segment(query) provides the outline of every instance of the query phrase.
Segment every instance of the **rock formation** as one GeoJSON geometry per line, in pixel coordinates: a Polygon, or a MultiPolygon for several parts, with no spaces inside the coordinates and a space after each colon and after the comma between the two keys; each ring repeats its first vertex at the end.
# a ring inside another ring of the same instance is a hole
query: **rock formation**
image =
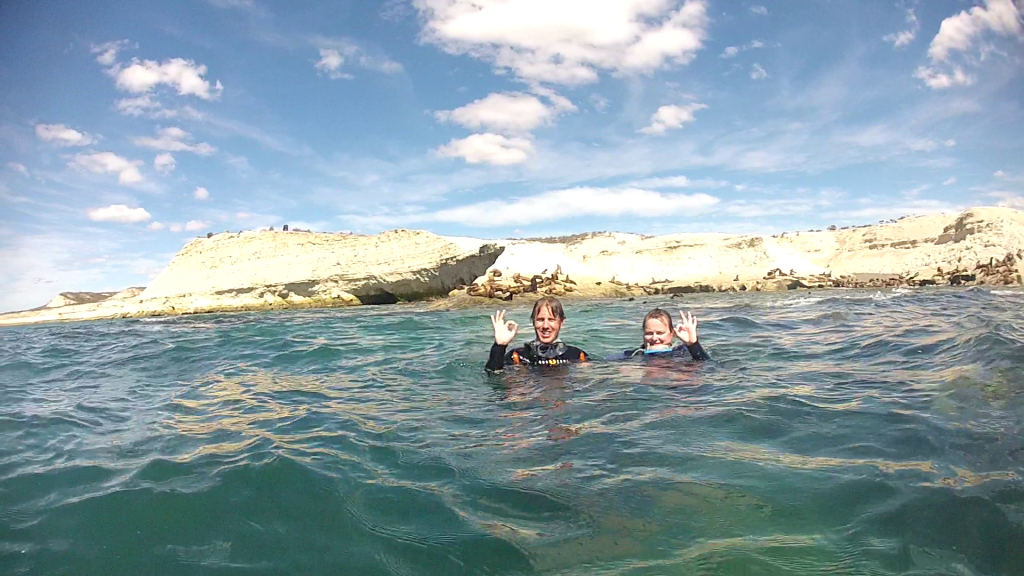
{"type": "Polygon", "coordinates": [[[590,233],[562,238],[496,241],[438,236],[427,232],[398,230],[372,235],[258,231],[218,234],[189,242],[147,289],[133,289],[120,293],[63,293],[43,309],[0,315],[0,325],[45,321],[304,307],[320,307],[392,303],[449,295],[448,301],[482,302],[548,294],[564,297],[609,297],[727,291],[771,291],[810,288],[866,288],[1021,284],[1024,261],[1024,213],[1008,208],[981,207],[958,213],[909,217],[870,226],[774,235],[680,234],[656,237],[616,233],[590,233]]]}

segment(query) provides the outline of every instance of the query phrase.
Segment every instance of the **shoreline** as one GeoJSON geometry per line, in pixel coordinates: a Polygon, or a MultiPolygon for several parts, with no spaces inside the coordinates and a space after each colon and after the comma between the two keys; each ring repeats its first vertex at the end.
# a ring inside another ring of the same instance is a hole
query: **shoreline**
{"type": "Polygon", "coordinates": [[[0,326],[107,319],[161,317],[194,314],[269,311],[425,302],[435,309],[503,306],[507,302],[549,295],[565,299],[632,298],[662,295],[677,297],[699,293],[816,290],[923,288],[941,286],[1019,286],[1024,284],[1024,212],[1008,208],[980,207],[955,213],[908,217],[875,225],[772,235],[680,234],[661,236],[600,232],[553,238],[494,240],[440,236],[426,231],[394,230],[371,236],[305,232],[267,231],[213,234],[188,242],[149,286],[104,293],[63,292],[38,309],[0,314],[0,326]]]}

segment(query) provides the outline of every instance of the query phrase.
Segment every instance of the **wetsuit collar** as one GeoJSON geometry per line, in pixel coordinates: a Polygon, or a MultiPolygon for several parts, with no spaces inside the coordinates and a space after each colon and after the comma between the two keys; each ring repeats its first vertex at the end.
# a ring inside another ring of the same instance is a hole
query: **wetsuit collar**
{"type": "Polygon", "coordinates": [[[566,352],[567,346],[560,338],[549,344],[542,343],[535,339],[526,343],[526,347],[530,350],[533,355],[538,358],[551,359],[557,358],[566,352]]]}

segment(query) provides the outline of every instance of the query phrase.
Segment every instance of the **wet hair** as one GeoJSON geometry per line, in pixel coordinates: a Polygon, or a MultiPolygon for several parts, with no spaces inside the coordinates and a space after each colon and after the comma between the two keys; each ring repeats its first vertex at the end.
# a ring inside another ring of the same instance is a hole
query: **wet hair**
{"type": "Polygon", "coordinates": [[[531,321],[533,321],[540,310],[547,307],[552,315],[561,320],[566,319],[561,302],[557,298],[550,296],[544,296],[536,301],[530,316],[531,321]]]}
{"type": "Polygon", "coordinates": [[[646,329],[647,320],[654,319],[662,320],[667,327],[670,333],[674,335],[672,316],[666,311],[660,308],[656,308],[647,313],[642,324],[642,336],[646,329]]]}

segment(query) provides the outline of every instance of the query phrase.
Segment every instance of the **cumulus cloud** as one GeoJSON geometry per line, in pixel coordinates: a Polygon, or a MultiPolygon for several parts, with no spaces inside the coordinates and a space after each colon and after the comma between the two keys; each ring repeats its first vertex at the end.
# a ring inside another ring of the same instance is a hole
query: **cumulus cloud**
{"type": "Polygon", "coordinates": [[[158,131],[158,138],[142,137],[133,139],[134,145],[158,150],[191,152],[200,155],[212,155],[217,149],[208,143],[191,144],[192,135],[178,127],[169,127],[158,131]]]}
{"type": "Polygon", "coordinates": [[[483,129],[491,132],[504,133],[520,133],[529,132],[541,125],[550,123],[556,114],[555,108],[546,106],[538,97],[513,91],[512,93],[493,93],[483,98],[451,111],[437,111],[434,116],[440,121],[450,121],[471,129],[483,129]]]}
{"type": "Polygon", "coordinates": [[[192,95],[205,100],[218,99],[224,88],[218,79],[213,85],[204,76],[207,71],[206,65],[197,65],[194,61],[181,58],[166,59],[162,63],[151,60],[141,60],[135,57],[129,66],[122,68],[112,68],[111,73],[115,75],[116,84],[119,89],[136,94],[150,93],[157,85],[166,85],[176,89],[179,95],[192,95]]]}
{"type": "Polygon", "coordinates": [[[204,201],[209,199],[210,195],[208,190],[204,187],[198,187],[194,190],[193,195],[196,200],[204,201]]]}
{"type": "Polygon", "coordinates": [[[39,124],[35,126],[35,131],[38,138],[44,141],[54,143],[60,146],[86,146],[94,142],[94,138],[88,134],[80,132],[60,124],[39,124]]]}
{"type": "Polygon", "coordinates": [[[147,229],[154,231],[158,231],[166,229],[166,225],[157,221],[154,221],[147,226],[147,229]]]}
{"type": "Polygon", "coordinates": [[[126,115],[135,116],[141,116],[161,108],[160,103],[153,99],[151,95],[147,94],[137,97],[120,99],[115,104],[119,112],[126,115]]]}
{"type": "Polygon", "coordinates": [[[761,80],[765,79],[769,77],[769,75],[763,67],[759,63],[754,63],[751,70],[750,74],[750,78],[756,80],[761,80]]]}
{"type": "Polygon", "coordinates": [[[903,47],[911,43],[915,38],[920,26],[913,9],[908,9],[906,15],[906,20],[909,25],[907,30],[902,31],[884,36],[883,41],[892,42],[895,48],[903,47]]]}
{"type": "Polygon", "coordinates": [[[1022,30],[1022,19],[1020,10],[1012,0],[985,0],[985,6],[976,6],[946,19],[941,23],[939,31],[932,41],[928,53],[933,62],[942,62],[947,60],[952,52],[958,51],[962,52],[970,49],[978,37],[989,31],[1005,36],[1020,35],[1022,30]]]}
{"type": "Polygon", "coordinates": [[[184,231],[198,231],[203,230],[209,227],[211,223],[203,220],[191,220],[184,224],[176,223],[170,224],[168,228],[170,232],[176,233],[184,231]]]}
{"type": "Polygon", "coordinates": [[[118,53],[128,44],[128,40],[120,40],[91,45],[90,51],[94,54],[97,54],[96,61],[102,65],[110,67],[115,65],[118,53]]]}
{"type": "Polygon", "coordinates": [[[947,18],[941,23],[939,31],[930,43],[928,54],[932,66],[922,66],[916,70],[914,76],[933,89],[945,89],[955,86],[964,86],[972,84],[974,79],[957,65],[947,72],[941,71],[944,65],[948,66],[951,56],[955,53],[965,53],[972,49],[979,40],[989,32],[1001,36],[1014,36],[1021,37],[1024,26],[1021,10],[1012,0],[985,0],[985,6],[976,6],[947,18]]]}
{"type": "Polygon", "coordinates": [[[993,176],[999,178],[1004,178],[1007,176],[1005,172],[1001,170],[999,170],[995,172],[994,171],[993,176]]]}
{"type": "Polygon", "coordinates": [[[165,175],[170,174],[176,167],[176,162],[173,156],[169,153],[160,153],[154,159],[154,169],[158,172],[165,175]]]}
{"type": "Polygon", "coordinates": [[[314,66],[317,69],[326,74],[332,79],[353,79],[352,75],[340,71],[340,68],[344,62],[344,57],[340,54],[338,50],[321,48],[319,51],[321,58],[314,66]]]}
{"type": "Polygon", "coordinates": [[[414,5],[424,19],[423,39],[453,54],[464,54],[490,62],[500,70],[510,70],[521,79],[571,85],[591,83],[597,80],[599,69],[620,73],[649,72],[670,63],[685,64],[692,60],[707,36],[708,21],[706,0],[687,0],[682,4],[677,0],[625,0],[602,2],[587,0],[564,0],[555,4],[538,0],[509,0],[501,2],[470,0],[413,0],[414,5]]]}
{"type": "Polygon", "coordinates": [[[921,66],[915,71],[914,77],[920,79],[928,86],[933,89],[944,89],[956,86],[965,86],[970,85],[974,82],[974,78],[966,74],[960,66],[956,66],[950,74],[940,72],[938,68],[934,67],[925,67],[921,66]]]}
{"type": "Polygon", "coordinates": [[[754,5],[749,8],[751,13],[758,15],[765,16],[769,13],[766,7],[759,5],[754,5]]]}
{"type": "Polygon", "coordinates": [[[695,121],[694,115],[696,111],[707,108],[705,104],[696,103],[687,105],[668,105],[659,107],[657,111],[651,116],[651,125],[639,130],[639,132],[646,134],[663,134],[668,130],[681,128],[684,124],[695,121]]]}
{"type": "Polygon", "coordinates": [[[609,100],[599,94],[592,94],[589,98],[595,110],[600,113],[604,113],[610,103],[609,100]]]}
{"type": "Polygon", "coordinates": [[[473,164],[484,163],[498,165],[510,165],[524,162],[535,152],[531,140],[521,137],[509,137],[492,133],[474,134],[462,139],[454,139],[437,150],[437,154],[443,157],[462,158],[468,163],[473,164]]]}
{"type": "Polygon", "coordinates": [[[128,186],[142,183],[144,179],[138,169],[142,161],[130,161],[111,152],[88,154],[77,154],[69,165],[70,166],[98,174],[118,174],[118,184],[128,186]]]}
{"type": "Polygon", "coordinates": [[[949,139],[944,142],[944,145],[948,147],[952,147],[956,145],[956,141],[953,139],[949,139]]]}
{"type": "Polygon", "coordinates": [[[27,168],[23,164],[15,162],[9,162],[8,165],[9,168],[25,176],[29,176],[29,172],[27,168]]]}
{"type": "Polygon", "coordinates": [[[122,203],[101,208],[88,209],[87,213],[90,220],[101,222],[134,223],[143,222],[148,220],[152,217],[146,210],[140,207],[136,208],[130,208],[122,203]]]}
{"type": "Polygon", "coordinates": [[[718,198],[702,193],[693,194],[665,193],[633,188],[621,188],[579,187],[552,191],[511,201],[488,201],[440,211],[429,215],[424,218],[431,221],[457,223],[469,226],[489,227],[532,224],[581,216],[598,217],[661,217],[679,215],[690,215],[706,212],[719,202],[718,198]]]}
{"type": "Polygon", "coordinates": [[[952,177],[943,182],[944,187],[945,186],[955,184],[957,180],[955,177],[952,177]]]}

